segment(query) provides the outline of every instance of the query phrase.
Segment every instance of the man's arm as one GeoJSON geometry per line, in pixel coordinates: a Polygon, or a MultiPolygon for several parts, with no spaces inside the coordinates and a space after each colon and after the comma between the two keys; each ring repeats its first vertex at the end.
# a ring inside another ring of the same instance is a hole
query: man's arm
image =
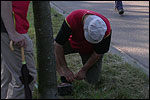
{"type": "Polygon", "coordinates": [[[63,45],[58,44],[55,40],[54,42],[55,50],[56,64],[57,70],[62,77],[64,74],[62,68],[66,68],[67,66],[67,65],[64,55],[64,50],[62,46],[63,45]]]}
{"type": "Polygon", "coordinates": [[[63,46],[55,42],[54,41],[55,50],[56,64],[56,68],[58,72],[60,75],[61,76],[66,76],[64,77],[68,80],[66,81],[73,82],[74,80],[74,75],[72,71],[67,67],[67,64],[65,59],[63,46]]]}
{"type": "Polygon", "coordinates": [[[75,75],[75,77],[77,80],[81,80],[85,78],[85,75],[88,69],[92,67],[98,60],[98,58],[99,60],[101,56],[102,58],[103,54],[98,54],[94,51],[90,58],[88,60],[83,66],[81,70],[75,75]]]}
{"type": "Polygon", "coordinates": [[[105,38],[99,43],[98,44],[94,44],[94,48],[93,46],[94,50],[94,51],[90,58],[88,60],[83,67],[75,76],[76,79],[81,80],[85,78],[85,75],[88,69],[94,65],[97,61],[99,59],[101,58],[99,57],[102,57],[104,53],[108,52],[110,44],[111,39],[111,35],[112,31],[111,31],[109,36],[105,38]]]}
{"type": "Polygon", "coordinates": [[[12,1],[1,1],[1,16],[6,29],[8,33],[9,37],[14,43],[16,46],[16,44],[20,46],[21,47],[25,47],[26,45],[25,37],[20,34],[16,32],[14,22],[12,16],[12,1]]]}
{"type": "Polygon", "coordinates": [[[55,47],[56,64],[56,67],[58,72],[61,76],[65,76],[65,78],[66,78],[68,82],[70,82],[74,81],[74,75],[72,71],[67,67],[66,59],[65,59],[63,46],[69,38],[72,32],[72,31],[68,25],[67,24],[66,20],[65,19],[62,25],[60,30],[59,31],[58,35],[57,35],[54,43],[55,47]]]}

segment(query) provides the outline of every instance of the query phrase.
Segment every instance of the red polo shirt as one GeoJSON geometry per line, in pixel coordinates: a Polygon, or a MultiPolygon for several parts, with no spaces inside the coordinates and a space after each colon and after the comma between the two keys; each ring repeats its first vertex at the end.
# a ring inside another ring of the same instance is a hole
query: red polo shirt
{"type": "Polygon", "coordinates": [[[80,52],[80,53],[84,53],[84,54],[93,52],[93,44],[90,43],[85,39],[84,34],[83,23],[83,19],[86,14],[91,14],[96,15],[103,19],[103,20],[106,24],[107,26],[107,30],[104,37],[105,38],[110,35],[111,27],[108,19],[104,16],[96,12],[85,9],[78,9],[80,10],[76,10],[72,12],[66,17],[66,21],[68,25],[71,29],[72,30],[72,34],[69,39],[70,43],[72,48],[80,52]]]}
{"type": "Polygon", "coordinates": [[[12,1],[12,5],[13,9],[12,7],[14,16],[14,21],[16,29],[17,32],[21,34],[26,34],[28,32],[29,24],[28,19],[27,21],[27,16],[28,8],[30,1],[12,1]]]}

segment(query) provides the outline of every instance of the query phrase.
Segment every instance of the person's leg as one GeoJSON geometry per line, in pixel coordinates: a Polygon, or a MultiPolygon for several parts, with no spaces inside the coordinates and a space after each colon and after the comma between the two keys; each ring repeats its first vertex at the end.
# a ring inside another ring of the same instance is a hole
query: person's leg
{"type": "MultiPolygon", "coordinates": [[[[17,59],[21,57],[16,57],[15,54],[15,52],[10,50],[9,43],[9,39],[7,33],[1,33],[1,51],[3,59],[5,62],[5,66],[9,71],[11,75],[11,80],[8,87],[8,90],[6,99],[14,99],[18,98],[13,95],[17,94],[19,93],[15,93],[11,90],[13,90],[13,88],[22,88],[23,86],[23,85],[20,80],[19,77],[21,74],[20,69],[21,67],[21,58],[20,60],[16,62],[16,58],[17,59]],[[12,77],[15,77],[16,81],[12,81],[12,77]],[[19,61],[20,63],[18,63],[19,61]],[[19,66],[20,68],[18,68],[19,66]],[[13,83],[14,82],[16,83],[13,83]]],[[[18,96],[19,96],[19,99],[21,99],[20,97],[20,93],[18,96]]],[[[22,93],[21,91],[18,92],[22,93]]],[[[19,53],[18,51],[17,55],[19,53]]],[[[1,92],[3,92],[2,90],[1,92]]],[[[23,92],[23,89],[22,90],[23,92]]]]}
{"type": "MultiPolygon", "coordinates": [[[[85,81],[89,82],[88,83],[96,85],[96,84],[100,82],[100,77],[102,65],[102,61],[103,55],[91,68],[87,71],[85,81]]],[[[83,66],[85,64],[91,55],[86,55],[80,54],[82,60],[83,66]]]]}
{"type": "MultiPolygon", "coordinates": [[[[7,69],[10,71],[12,78],[11,76],[11,81],[9,85],[6,99],[24,99],[25,97],[24,90],[24,86],[20,80],[21,72],[22,63],[21,58],[21,52],[20,48],[19,48],[15,46],[14,47],[15,50],[13,51],[10,50],[9,43],[10,42],[7,34],[6,33],[2,33],[4,34],[1,34],[1,46],[4,48],[1,48],[1,52],[3,57],[4,60],[5,58],[6,64],[7,69]]],[[[32,50],[28,50],[31,49],[31,45],[27,39],[27,48],[25,48],[25,56],[27,57],[25,57],[30,74],[31,75],[35,78],[34,81],[36,80],[36,71],[33,58],[33,54],[32,50]]],[[[32,83],[32,86],[29,87],[34,87],[32,83]]]]}
{"type": "Polygon", "coordinates": [[[2,57],[1,55],[1,99],[6,99],[8,90],[8,87],[11,80],[11,75],[6,66],[5,67],[5,62],[3,58],[2,57]]]}
{"type": "Polygon", "coordinates": [[[34,55],[34,51],[33,46],[34,48],[32,40],[28,37],[30,36],[26,34],[25,35],[27,42],[27,46],[24,50],[25,55],[25,59],[27,63],[27,65],[26,63],[28,70],[29,68],[29,74],[33,77],[33,81],[31,82],[29,86],[32,92],[33,90],[37,80],[37,72],[36,68],[34,55]]]}
{"type": "Polygon", "coordinates": [[[122,1],[115,1],[115,5],[117,9],[123,9],[123,6],[122,1]]]}
{"type": "Polygon", "coordinates": [[[123,5],[122,1],[115,1],[115,9],[117,9],[119,13],[119,14],[123,14],[124,12],[123,5]]]}

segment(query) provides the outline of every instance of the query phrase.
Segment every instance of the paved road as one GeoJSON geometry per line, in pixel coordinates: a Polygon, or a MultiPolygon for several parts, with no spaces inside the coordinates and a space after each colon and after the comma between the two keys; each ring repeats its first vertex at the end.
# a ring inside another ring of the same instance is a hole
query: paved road
{"type": "Polygon", "coordinates": [[[114,1],[51,1],[51,4],[60,9],[56,9],[58,10],[66,16],[72,11],[76,9],[87,9],[95,11],[100,13],[107,17],[110,20],[113,32],[111,45],[122,52],[124,52],[127,56],[132,58],[145,68],[144,69],[148,71],[149,74],[149,1],[123,1],[125,12],[123,16],[121,16],[116,12],[114,10],[114,1]]]}

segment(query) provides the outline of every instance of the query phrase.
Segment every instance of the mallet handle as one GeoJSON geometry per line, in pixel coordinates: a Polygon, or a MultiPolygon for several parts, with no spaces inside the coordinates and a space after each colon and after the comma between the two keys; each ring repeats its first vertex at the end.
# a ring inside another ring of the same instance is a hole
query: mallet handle
{"type": "Polygon", "coordinates": [[[21,47],[21,53],[22,59],[22,63],[26,62],[25,61],[24,49],[25,48],[21,47]]]}
{"type": "MultiPolygon", "coordinates": [[[[26,63],[25,60],[24,49],[25,48],[21,47],[21,51],[22,63],[25,64],[26,63]]],[[[11,39],[10,44],[10,48],[13,52],[14,50],[13,45],[13,41],[11,39]]]]}

